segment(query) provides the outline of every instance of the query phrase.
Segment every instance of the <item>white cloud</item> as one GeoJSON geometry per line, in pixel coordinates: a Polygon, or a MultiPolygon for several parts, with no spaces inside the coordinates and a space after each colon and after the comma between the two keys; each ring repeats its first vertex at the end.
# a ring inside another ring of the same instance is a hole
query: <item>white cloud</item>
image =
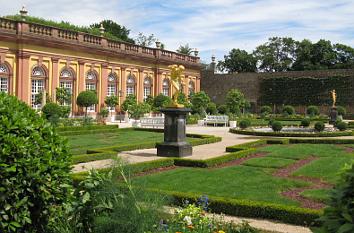
{"type": "Polygon", "coordinates": [[[83,0],[79,1],[65,0],[52,1],[40,0],[13,0],[9,5],[8,0],[0,0],[0,4],[4,7],[0,8],[0,15],[15,14],[20,8],[21,4],[26,4],[30,14],[51,19],[69,21],[76,24],[85,25],[107,18],[112,19],[126,26],[132,30],[133,35],[137,35],[140,31],[146,34],[154,33],[170,49],[174,50],[181,44],[189,43],[193,47],[197,47],[201,52],[203,59],[207,61],[213,52],[220,58],[232,48],[239,48],[251,51],[258,45],[265,42],[270,36],[289,36],[299,40],[308,38],[314,41],[323,38],[336,42],[354,46],[354,1],[348,0],[281,0],[196,0],[192,1],[188,0],[165,1],[161,0],[137,0],[133,1],[121,0],[83,0]]]}

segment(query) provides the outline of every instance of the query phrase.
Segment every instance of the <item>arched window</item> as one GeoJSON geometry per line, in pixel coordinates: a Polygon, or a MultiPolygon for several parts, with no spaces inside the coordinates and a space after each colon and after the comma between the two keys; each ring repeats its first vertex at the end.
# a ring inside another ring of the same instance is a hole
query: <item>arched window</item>
{"type": "Polygon", "coordinates": [[[0,64],[0,92],[10,93],[9,92],[9,71],[8,67],[4,64],[0,64]]]}
{"type": "Polygon", "coordinates": [[[188,91],[189,95],[190,95],[194,93],[195,93],[195,84],[192,80],[191,82],[190,80],[188,88],[189,92],[188,91]]]}
{"type": "Polygon", "coordinates": [[[135,91],[136,81],[135,76],[130,74],[127,79],[126,88],[127,88],[126,91],[126,96],[131,95],[135,95],[135,91]]]}
{"type": "Polygon", "coordinates": [[[166,96],[169,96],[170,94],[170,83],[169,78],[168,80],[167,78],[163,80],[162,90],[162,94],[166,96]]]}
{"type": "MultiPolygon", "coordinates": [[[[71,68],[65,67],[64,67],[60,73],[59,80],[59,86],[60,88],[64,88],[72,95],[73,95],[74,87],[74,81],[75,79],[74,72],[71,68]]],[[[71,102],[67,101],[63,101],[65,102],[60,104],[62,104],[65,106],[70,106],[71,104],[71,102]]]]}
{"type": "Polygon", "coordinates": [[[36,66],[32,69],[31,76],[31,104],[32,108],[37,110],[40,109],[42,104],[36,102],[36,96],[41,93],[45,90],[46,84],[47,75],[45,71],[42,66],[36,66]]]}
{"type": "MultiPolygon", "coordinates": [[[[97,85],[98,77],[97,73],[93,70],[89,70],[86,74],[86,81],[85,79],[86,90],[96,91],[97,89],[97,85]]],[[[87,108],[88,112],[94,112],[96,111],[96,107],[97,106],[93,105],[87,108]]]]}
{"type": "Polygon", "coordinates": [[[143,95],[144,93],[143,97],[145,101],[149,96],[153,95],[152,94],[152,82],[150,77],[145,77],[144,82],[144,92],[143,95]]]}

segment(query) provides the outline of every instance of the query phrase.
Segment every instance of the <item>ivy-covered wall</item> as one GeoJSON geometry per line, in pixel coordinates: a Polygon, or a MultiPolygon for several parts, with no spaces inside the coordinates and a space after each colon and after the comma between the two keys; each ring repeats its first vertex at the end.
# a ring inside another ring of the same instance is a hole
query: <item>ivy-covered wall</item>
{"type": "Polygon", "coordinates": [[[298,106],[299,105],[332,105],[332,99],[330,93],[331,90],[335,89],[337,93],[337,105],[354,105],[354,76],[333,76],[331,77],[287,77],[263,78],[260,84],[260,89],[259,104],[268,104],[272,105],[274,104],[278,105],[287,104],[298,106]]]}

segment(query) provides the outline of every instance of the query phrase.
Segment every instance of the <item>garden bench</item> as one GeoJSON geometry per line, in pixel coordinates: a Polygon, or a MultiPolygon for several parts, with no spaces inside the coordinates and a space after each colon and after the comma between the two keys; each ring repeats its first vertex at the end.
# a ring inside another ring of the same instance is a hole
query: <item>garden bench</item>
{"type": "Polygon", "coordinates": [[[140,119],[141,127],[156,128],[163,128],[164,126],[164,117],[144,117],[140,119]]]}
{"type": "Polygon", "coordinates": [[[217,126],[219,124],[224,124],[222,125],[227,126],[228,124],[229,119],[227,115],[207,115],[205,119],[204,117],[204,125],[213,124],[215,126],[217,126]]]}

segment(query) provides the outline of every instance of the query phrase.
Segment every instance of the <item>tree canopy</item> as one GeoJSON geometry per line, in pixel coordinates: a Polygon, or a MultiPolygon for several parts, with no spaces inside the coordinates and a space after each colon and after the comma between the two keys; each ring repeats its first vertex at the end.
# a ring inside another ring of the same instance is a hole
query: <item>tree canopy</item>
{"type": "Polygon", "coordinates": [[[190,44],[186,44],[184,45],[180,45],[178,49],[176,51],[179,53],[187,55],[191,55],[193,51],[193,49],[188,45],[190,44]]]}
{"type": "Polygon", "coordinates": [[[226,71],[230,73],[239,72],[269,72],[294,71],[328,69],[347,69],[354,68],[354,48],[343,44],[332,44],[331,41],[322,39],[315,43],[314,43],[307,39],[301,41],[297,41],[289,37],[271,37],[267,42],[256,47],[256,49],[251,53],[246,52],[248,51],[237,49],[232,49],[227,56],[226,54],[223,60],[218,63],[218,69],[222,71],[226,71]]]}
{"type": "Polygon", "coordinates": [[[106,33],[113,35],[115,37],[127,42],[131,43],[135,43],[134,39],[133,39],[129,37],[130,32],[129,28],[128,30],[125,26],[122,26],[115,22],[111,20],[104,20],[100,22],[90,25],[91,28],[95,28],[98,29],[101,27],[101,23],[102,24],[104,28],[106,33]]]}

